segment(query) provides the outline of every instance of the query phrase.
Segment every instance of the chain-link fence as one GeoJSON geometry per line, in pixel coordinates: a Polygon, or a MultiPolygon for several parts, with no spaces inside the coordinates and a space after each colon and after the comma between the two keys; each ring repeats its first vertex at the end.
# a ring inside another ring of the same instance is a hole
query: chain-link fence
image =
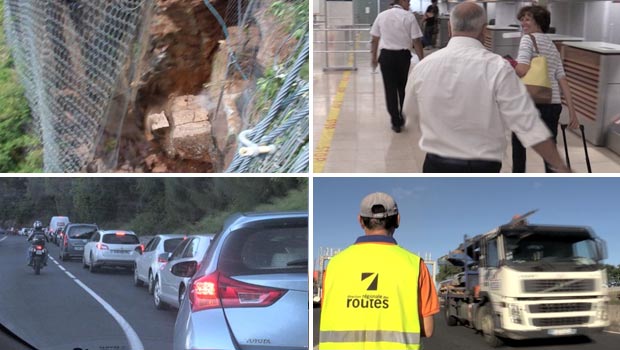
{"type": "MultiPolygon", "coordinates": [[[[86,171],[88,164],[96,158],[103,161],[106,169],[114,169],[116,165],[123,122],[135,93],[131,86],[140,54],[146,44],[140,41],[141,31],[147,26],[154,0],[5,0],[5,29],[20,78],[25,88],[34,119],[41,135],[44,151],[44,170],[48,172],[67,172],[86,171]]],[[[292,57],[283,57],[277,65],[282,66],[287,77],[268,113],[257,122],[246,126],[249,145],[241,143],[240,147],[268,144],[275,147],[268,154],[236,156],[227,171],[234,172],[307,172],[309,156],[309,92],[308,81],[300,78],[300,69],[308,60],[308,22],[298,24],[304,33],[292,57]]],[[[272,0],[231,0],[226,2],[225,10],[221,15],[209,0],[204,0],[205,4],[221,26],[227,40],[229,35],[227,24],[243,29],[256,23],[255,13],[259,8],[273,4],[272,0]]],[[[228,47],[228,60],[224,80],[240,79],[254,81],[263,71],[253,57],[248,58],[228,47]]],[[[240,105],[241,120],[247,125],[251,113],[246,106],[240,105]]],[[[220,101],[224,93],[225,83],[210,82],[215,86],[221,86],[220,101]]],[[[245,35],[245,30],[235,30],[236,35],[245,35]]],[[[219,102],[214,116],[223,108],[219,102]]],[[[291,41],[292,35],[282,41],[291,41]]]]}
{"type": "MultiPolygon", "coordinates": [[[[302,68],[308,65],[309,55],[309,23],[307,19],[294,25],[289,36],[283,39],[280,49],[288,42],[292,40],[296,32],[300,37],[290,57],[280,57],[279,53],[275,52],[273,66],[276,74],[282,76],[283,82],[265,115],[258,122],[246,124],[246,130],[240,134],[238,145],[238,151],[225,172],[308,172],[309,166],[309,83],[302,75],[302,68]]],[[[244,16],[242,23],[252,22],[252,18],[244,16]]],[[[253,9],[254,3],[260,1],[250,0],[248,8],[253,9]]],[[[229,65],[235,62],[233,57],[229,61],[229,65]]],[[[306,0],[292,0],[293,3],[306,0]]],[[[249,117],[242,118],[247,121],[249,117]]]]}
{"type": "Polygon", "coordinates": [[[145,10],[151,1],[147,0],[6,0],[4,13],[6,36],[35,121],[41,136],[44,150],[44,170],[48,172],[69,172],[82,171],[96,153],[111,153],[113,157],[117,149],[116,143],[127,103],[127,90],[131,65],[128,59],[139,49],[135,42],[145,10]]]}
{"type": "Polygon", "coordinates": [[[307,172],[309,167],[309,83],[300,77],[301,68],[307,63],[309,55],[309,38],[307,33],[299,43],[296,57],[287,62],[286,75],[283,84],[277,94],[266,116],[259,121],[252,129],[247,130],[247,136],[241,138],[238,152],[226,172],[307,172]]]}

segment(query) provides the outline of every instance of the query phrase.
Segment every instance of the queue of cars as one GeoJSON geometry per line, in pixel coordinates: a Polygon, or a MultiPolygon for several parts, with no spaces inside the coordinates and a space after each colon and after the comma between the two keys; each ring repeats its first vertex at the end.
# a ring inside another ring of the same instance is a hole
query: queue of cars
{"type": "Polygon", "coordinates": [[[164,234],[154,236],[143,246],[134,232],[123,230],[101,230],[96,224],[74,223],[66,222],[50,232],[50,239],[60,246],[59,258],[64,261],[75,258],[81,259],[83,267],[94,273],[108,267],[122,267],[133,271],[133,281],[136,286],[146,286],[146,292],[152,294],[154,306],[158,309],[174,308],[178,310],[173,339],[173,349],[196,349],[215,348],[238,349],[248,348],[308,349],[308,213],[276,213],[237,214],[228,218],[221,233],[194,235],[164,234]]]}

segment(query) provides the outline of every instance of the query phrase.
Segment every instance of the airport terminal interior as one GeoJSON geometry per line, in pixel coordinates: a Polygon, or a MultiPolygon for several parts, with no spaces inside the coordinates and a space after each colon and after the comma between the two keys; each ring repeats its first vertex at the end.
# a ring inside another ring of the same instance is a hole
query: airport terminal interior
{"type": "MultiPolygon", "coordinates": [[[[388,8],[392,0],[364,0],[342,1],[313,0],[313,74],[314,172],[400,173],[421,172],[425,154],[418,146],[419,134],[415,125],[406,124],[401,133],[392,132],[386,106],[381,72],[372,70],[370,59],[370,28],[378,13],[388,8]]],[[[516,57],[522,33],[517,16],[519,8],[536,3],[547,6],[551,13],[551,27],[549,33],[561,56],[580,123],[584,125],[584,136],[578,131],[566,131],[567,147],[572,171],[579,173],[588,172],[582,136],[586,141],[591,173],[620,173],[620,1],[583,0],[496,1],[475,1],[486,10],[488,23],[484,44],[487,49],[502,56],[516,57]]],[[[461,1],[439,0],[439,27],[433,38],[434,45],[424,48],[425,57],[446,46],[449,39],[448,27],[450,10],[461,1]]],[[[543,161],[533,150],[527,149],[527,172],[544,173],[543,161]]],[[[410,8],[422,26],[423,12],[432,1],[410,0],[410,8]]],[[[502,172],[512,172],[510,141],[502,163],[502,172]]],[[[565,158],[563,134],[558,132],[558,152],[565,158]]],[[[565,104],[559,123],[566,123],[569,117],[565,104]]]]}

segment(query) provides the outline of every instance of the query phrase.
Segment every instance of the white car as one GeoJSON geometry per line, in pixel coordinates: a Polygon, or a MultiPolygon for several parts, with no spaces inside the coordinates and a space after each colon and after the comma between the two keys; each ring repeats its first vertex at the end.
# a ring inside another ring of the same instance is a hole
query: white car
{"type": "Polygon", "coordinates": [[[172,253],[175,249],[188,236],[180,234],[162,234],[154,237],[147,243],[143,251],[140,249],[136,248],[136,252],[140,255],[136,257],[134,272],[134,284],[137,286],[141,286],[147,282],[149,294],[152,294],[154,289],[154,278],[155,274],[166,261],[166,260],[158,256],[163,253],[172,253]]]}
{"type": "Polygon", "coordinates": [[[190,236],[177,247],[172,254],[167,253],[163,253],[158,256],[167,261],[167,263],[163,264],[157,273],[154,278],[154,287],[153,298],[156,309],[163,309],[168,305],[179,308],[187,286],[192,277],[180,277],[175,275],[171,272],[171,268],[178,263],[192,261],[198,265],[203,259],[214,236],[212,233],[207,235],[200,235],[190,236]]]}
{"type": "Polygon", "coordinates": [[[135,249],[141,246],[137,236],[134,232],[128,231],[107,230],[103,231],[96,231],[84,247],[84,252],[82,261],[84,268],[89,267],[90,272],[95,272],[101,267],[124,267],[130,269],[134,267],[135,259],[138,254],[135,249]]]}

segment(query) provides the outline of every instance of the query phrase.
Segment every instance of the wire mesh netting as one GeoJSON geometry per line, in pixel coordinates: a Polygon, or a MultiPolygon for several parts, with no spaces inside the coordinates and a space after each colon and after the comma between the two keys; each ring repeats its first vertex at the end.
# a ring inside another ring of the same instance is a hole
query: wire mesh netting
{"type": "MultiPolygon", "coordinates": [[[[283,39],[280,49],[288,42],[294,40],[295,33],[301,34],[292,56],[281,59],[276,51],[273,64],[274,70],[284,79],[265,116],[252,126],[250,124],[239,141],[238,151],[225,172],[308,172],[309,166],[309,82],[303,78],[301,72],[303,66],[308,64],[309,56],[309,28],[308,21],[301,21],[292,28],[289,36],[283,39]],[[270,151],[263,152],[258,151],[261,146],[270,151]]],[[[245,15],[240,23],[244,24],[252,20],[245,15]]],[[[233,54],[229,59],[229,66],[234,64],[236,59],[233,54]]],[[[252,9],[256,1],[251,0],[247,9],[252,9]]]]}
{"type": "Polygon", "coordinates": [[[309,83],[300,77],[300,72],[303,65],[307,63],[309,54],[308,35],[306,34],[300,42],[298,53],[294,59],[289,60],[284,81],[269,109],[267,115],[258,122],[252,129],[248,130],[247,140],[240,142],[240,151],[235,156],[226,172],[308,172],[309,164],[309,83]],[[251,156],[243,156],[242,148],[256,148],[261,145],[273,145],[273,151],[260,155],[250,151],[251,156]]]}
{"type": "MultiPolygon", "coordinates": [[[[114,169],[117,164],[121,131],[128,106],[136,96],[131,83],[136,72],[136,62],[146,43],[140,41],[141,33],[148,23],[155,0],[5,0],[5,27],[7,39],[34,118],[43,143],[44,167],[45,172],[68,172],[87,171],[89,165],[94,159],[103,160],[106,169],[114,169]]],[[[309,167],[309,88],[307,79],[302,78],[300,72],[309,57],[308,21],[293,28],[301,39],[290,57],[280,57],[277,52],[273,64],[284,77],[282,86],[267,113],[255,122],[249,122],[252,111],[242,102],[238,104],[249,144],[240,144],[239,148],[272,145],[274,150],[268,153],[242,156],[237,153],[226,172],[307,172],[309,167]]],[[[220,14],[212,4],[218,1],[203,0],[206,6],[222,28],[225,39],[229,38],[228,25],[239,27],[231,35],[240,36],[247,35],[246,28],[261,20],[255,17],[259,9],[279,1],[267,0],[230,0],[225,2],[225,11],[220,14]]],[[[228,82],[237,79],[251,81],[253,86],[264,70],[256,61],[255,52],[248,57],[246,52],[235,52],[235,46],[227,46],[228,58],[223,83],[211,82],[213,86],[221,87],[215,115],[226,108],[220,104],[228,82]]],[[[282,39],[283,43],[295,41],[292,34],[282,39]]],[[[249,88],[246,94],[252,94],[256,88],[249,88]]],[[[291,4],[307,0],[291,0],[291,4]]]]}
{"type": "MultiPolygon", "coordinates": [[[[6,36],[37,127],[42,139],[44,158],[44,170],[48,172],[70,172],[81,171],[93,157],[102,138],[109,115],[113,103],[119,104],[118,94],[128,93],[118,91],[121,80],[126,79],[129,67],[128,60],[133,50],[143,11],[150,1],[144,0],[6,0],[4,13],[6,36]]],[[[115,152],[114,143],[104,145],[103,151],[115,152]]]]}

